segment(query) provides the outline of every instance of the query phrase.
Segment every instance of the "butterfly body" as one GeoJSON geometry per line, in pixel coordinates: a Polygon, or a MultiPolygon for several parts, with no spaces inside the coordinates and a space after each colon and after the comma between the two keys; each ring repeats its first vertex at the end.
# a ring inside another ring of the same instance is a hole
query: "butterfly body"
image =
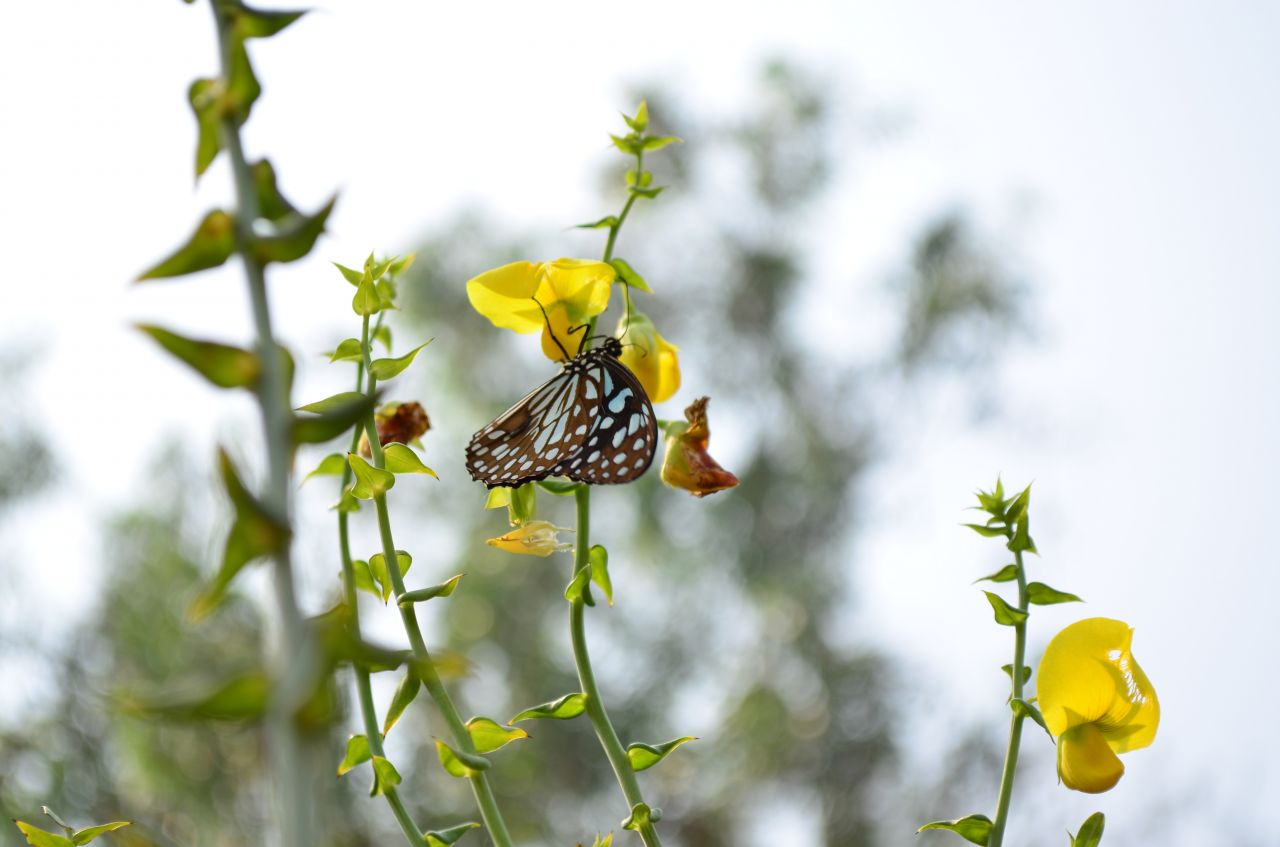
{"type": "Polygon", "coordinates": [[[635,375],[620,360],[621,344],[609,337],[602,346],[581,352],[563,364],[561,372],[526,396],[472,437],[467,449],[467,469],[472,477],[490,487],[516,487],[554,475],[590,484],[613,484],[629,482],[643,474],[653,461],[657,439],[656,419],[650,401],[635,375]]]}

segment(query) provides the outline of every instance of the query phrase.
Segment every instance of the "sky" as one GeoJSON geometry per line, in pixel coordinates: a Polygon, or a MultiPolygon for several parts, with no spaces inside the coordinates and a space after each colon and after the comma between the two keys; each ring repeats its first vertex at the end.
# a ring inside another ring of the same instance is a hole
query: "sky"
{"type": "MultiPolygon", "coordinates": [[[[313,283],[326,259],[355,264],[372,246],[396,252],[462,207],[479,208],[513,229],[595,217],[594,178],[631,83],[653,79],[676,83],[688,102],[737,103],[761,58],[788,55],[833,78],[850,97],[903,119],[893,141],[864,152],[831,207],[831,232],[857,228],[858,243],[832,244],[815,261],[872,286],[891,269],[920,221],[940,209],[962,205],[1018,254],[1034,286],[1035,343],[1019,345],[1000,375],[998,416],[978,420],[959,391],[919,397],[876,474],[857,547],[861,635],[892,648],[939,705],[940,723],[978,719],[1000,704],[999,679],[975,686],[973,676],[1008,660],[1009,645],[971,580],[1004,564],[990,543],[957,529],[974,488],[1002,473],[1011,486],[1034,481],[1036,576],[1090,602],[1036,610],[1032,656],[1056,629],[1086,614],[1122,618],[1137,628],[1133,651],[1159,690],[1165,717],[1155,746],[1128,757],[1129,777],[1103,799],[1066,796],[1073,822],[1102,807],[1118,843],[1142,843],[1124,824],[1125,810],[1169,806],[1186,818],[1182,844],[1209,844],[1224,823],[1251,834],[1280,828],[1280,812],[1261,798],[1280,796],[1280,730],[1253,706],[1275,701],[1277,555],[1267,536],[1277,513],[1280,342],[1272,326],[1280,311],[1280,184],[1278,8],[1266,3],[1001,4],[817,2],[797,0],[756,12],[740,4],[651,1],[638,8],[583,2],[544,4],[315,3],[319,10],[253,54],[266,90],[245,133],[250,150],[269,152],[294,203],[314,209],[336,190],[342,197],[313,263],[281,268],[271,283],[281,334],[298,349],[325,349],[345,311],[346,287],[313,283]],[[1210,772],[1213,789],[1191,797],[1210,772]]],[[[184,101],[189,80],[211,72],[215,58],[208,10],[172,2],[8,4],[0,13],[0,289],[0,348],[31,352],[31,407],[56,444],[63,485],[3,528],[16,556],[38,562],[50,536],[71,563],[93,557],[98,522],[141,484],[138,455],[176,429],[203,445],[251,415],[249,404],[207,391],[153,351],[128,325],[151,320],[189,333],[247,341],[247,304],[235,273],[212,272],[182,283],[132,287],[128,280],[183,238],[205,209],[228,200],[228,173],[219,162],[196,187],[191,179],[194,124],[184,101]]],[[[83,610],[93,600],[93,574],[69,582],[59,566],[22,575],[34,608],[83,610]]]]}

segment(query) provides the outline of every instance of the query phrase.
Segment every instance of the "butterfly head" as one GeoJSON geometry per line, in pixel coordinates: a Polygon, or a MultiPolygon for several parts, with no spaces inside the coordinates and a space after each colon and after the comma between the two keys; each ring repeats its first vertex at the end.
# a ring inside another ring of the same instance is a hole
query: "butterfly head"
{"type": "Polygon", "coordinates": [[[600,348],[612,357],[616,358],[620,357],[622,350],[622,343],[616,338],[611,336],[607,336],[600,348]]]}

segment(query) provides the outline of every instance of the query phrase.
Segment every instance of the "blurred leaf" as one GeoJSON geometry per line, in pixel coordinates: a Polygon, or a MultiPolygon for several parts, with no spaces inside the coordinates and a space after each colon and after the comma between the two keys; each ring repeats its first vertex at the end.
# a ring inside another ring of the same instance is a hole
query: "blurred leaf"
{"type": "Polygon", "coordinates": [[[188,89],[188,99],[197,120],[197,139],[195,173],[198,178],[205,172],[222,148],[219,117],[223,87],[221,80],[213,79],[196,79],[188,89]]]}
{"type": "Polygon", "coordinates": [[[1030,719],[1040,726],[1051,738],[1053,737],[1041,713],[1037,707],[1024,699],[1013,698],[1009,702],[1014,713],[1030,719]]]}
{"type": "Polygon", "coordinates": [[[624,137],[610,134],[610,137],[615,147],[621,151],[630,155],[635,155],[641,151],[641,142],[638,135],[631,133],[624,137]]]}
{"type": "Polygon", "coordinates": [[[392,338],[390,328],[384,325],[380,325],[374,329],[372,336],[373,340],[382,344],[384,349],[389,351],[392,346],[392,338]]]}
{"type": "Polygon", "coordinates": [[[304,477],[303,483],[317,476],[341,476],[347,467],[345,456],[339,453],[326,455],[317,466],[304,477]]]}
{"type": "Polygon", "coordinates": [[[1007,530],[1002,526],[988,526],[979,524],[967,523],[962,525],[969,528],[986,538],[996,537],[1006,537],[1007,530]]]}
{"type": "Polygon", "coordinates": [[[1009,606],[1003,598],[993,592],[983,591],[995,612],[995,621],[1002,625],[1013,626],[1024,623],[1029,613],[1009,606]]]}
{"type": "Polygon", "coordinates": [[[354,486],[347,487],[342,493],[339,501],[329,508],[336,510],[341,513],[352,513],[360,511],[361,507],[359,501],[355,498],[351,492],[354,486]]]}
{"type": "Polygon", "coordinates": [[[633,770],[639,772],[654,766],[665,758],[674,750],[683,744],[698,739],[692,736],[684,736],[655,746],[641,743],[633,743],[627,747],[627,755],[633,770]]]}
{"type": "Polygon", "coordinates": [[[588,605],[595,605],[588,589],[592,574],[592,566],[588,564],[577,571],[565,590],[564,597],[571,603],[584,602],[588,605]]]}
{"type": "Polygon", "coordinates": [[[632,187],[628,191],[632,194],[650,199],[655,198],[665,190],[665,186],[660,187],[648,188],[632,187]]]}
{"type": "Polygon", "coordinates": [[[590,223],[579,224],[574,228],[591,229],[595,229],[612,228],[618,224],[618,218],[614,215],[608,215],[590,223]]]}
{"type": "Polygon", "coordinates": [[[682,143],[682,139],[674,136],[653,136],[643,139],[642,146],[643,151],[648,152],[658,150],[674,143],[682,143]]]}
{"type": "Polygon", "coordinates": [[[391,258],[387,271],[393,277],[397,276],[405,271],[413,265],[416,259],[417,252],[415,251],[392,259],[391,258]]]}
{"type": "MultiPolygon", "coordinates": [[[[1022,666],[1022,682],[1025,684],[1030,678],[1032,674],[1032,669],[1028,666],[1022,666]]],[[[1013,668],[1012,664],[1001,665],[1001,668],[1012,681],[1013,675],[1013,668]]]]}
{"type": "Polygon", "coordinates": [[[622,823],[622,828],[630,830],[639,831],[647,826],[651,825],[651,809],[646,803],[638,803],[632,807],[630,815],[622,823]]]}
{"type": "MultiPolygon", "coordinates": [[[[574,496],[581,486],[581,483],[566,480],[552,479],[544,479],[537,482],[539,487],[557,496],[574,496]]],[[[492,491],[509,491],[509,489],[495,489],[492,491]]]]}
{"type": "Polygon", "coordinates": [[[79,847],[92,841],[103,834],[120,829],[131,824],[129,821],[117,821],[108,823],[96,825],[84,828],[75,832],[72,838],[73,844],[79,847]]]}
{"type": "Polygon", "coordinates": [[[329,356],[330,362],[345,361],[361,361],[363,357],[363,349],[359,339],[351,338],[347,338],[342,341],[329,356]]]}
{"type": "Polygon", "coordinates": [[[382,358],[371,361],[370,371],[373,376],[380,381],[385,381],[395,377],[405,370],[413,361],[418,353],[426,346],[432,342],[429,340],[400,357],[396,358],[382,358]]]}
{"type": "Polygon", "coordinates": [[[295,215],[283,220],[275,235],[255,237],[252,243],[251,251],[256,260],[263,265],[274,262],[285,263],[295,261],[307,255],[323,232],[327,221],[336,202],[336,197],[329,200],[321,210],[312,216],[295,215]]]}
{"type": "Polygon", "coordinates": [[[433,586],[404,593],[397,598],[398,605],[404,606],[426,601],[438,597],[446,597],[452,594],[463,574],[458,574],[442,583],[433,586]]]}
{"type": "Polygon", "coordinates": [[[331,262],[340,272],[346,281],[352,285],[358,287],[365,275],[364,271],[350,268],[336,262],[331,262]]]}
{"type": "Polygon", "coordinates": [[[295,416],[292,427],[295,444],[323,443],[346,433],[373,410],[379,398],[358,392],[343,392],[318,401],[299,407],[299,411],[311,413],[315,416],[295,416]]]}
{"type": "Polygon", "coordinates": [[[378,296],[381,309],[396,309],[395,301],[397,294],[397,290],[393,281],[388,278],[378,280],[375,284],[375,292],[378,296]]]}
{"type": "Polygon", "coordinates": [[[71,839],[61,835],[48,832],[22,821],[16,819],[13,821],[26,838],[27,842],[35,847],[74,847],[71,839]]]}
{"type": "Polygon", "coordinates": [[[425,832],[424,836],[429,847],[446,847],[455,843],[467,832],[473,829],[479,828],[482,824],[475,822],[468,822],[443,830],[436,830],[425,832]]]}
{"type": "Polygon", "coordinates": [[[1102,812],[1095,812],[1086,819],[1079,830],[1072,838],[1071,847],[1096,847],[1100,844],[1104,829],[1105,818],[1102,812]]]}
{"type": "Polygon", "coordinates": [[[232,120],[237,127],[242,126],[248,119],[253,105],[261,94],[261,89],[242,39],[232,38],[230,45],[230,60],[222,106],[222,114],[232,120]]]}
{"type": "Polygon", "coordinates": [[[601,545],[593,545],[589,551],[590,579],[599,586],[605,595],[609,605],[613,606],[613,592],[611,580],[608,570],[608,551],[601,545]]]}
{"type": "Polygon", "coordinates": [[[385,794],[387,790],[401,783],[401,776],[391,762],[385,757],[374,755],[372,761],[374,776],[370,796],[385,794]]]}
{"type": "MultiPolygon", "coordinates": [[[[369,569],[373,578],[381,588],[380,595],[385,605],[394,590],[394,585],[387,567],[386,559],[383,553],[377,552],[369,557],[369,569]]],[[[397,564],[402,578],[408,571],[412,563],[412,557],[407,551],[397,550],[397,564]]]]}
{"type": "Polygon", "coordinates": [[[631,287],[645,292],[652,293],[652,290],[644,279],[629,263],[622,259],[616,258],[610,261],[610,265],[615,269],[620,279],[627,285],[631,287]]]}
{"type": "Polygon", "coordinates": [[[257,719],[265,713],[272,686],[266,670],[255,669],[218,682],[202,691],[192,694],[167,694],[145,698],[126,697],[122,702],[123,709],[132,713],[179,721],[215,720],[226,721],[243,721],[257,719]]]}
{"type": "Polygon", "coordinates": [[[1012,581],[1017,578],[1017,565],[1011,563],[994,573],[980,578],[973,582],[984,581],[991,581],[999,583],[1012,581]]]}
{"type": "Polygon", "coordinates": [[[352,300],[352,307],[355,314],[366,317],[376,313],[381,309],[381,303],[371,276],[365,272],[357,286],[357,291],[352,300]]]}
{"type": "Polygon", "coordinates": [[[306,10],[290,11],[266,11],[253,9],[243,3],[228,4],[228,14],[235,36],[241,39],[273,36],[306,14],[306,10]]]}
{"type": "Polygon", "coordinates": [[[490,765],[488,760],[476,755],[469,754],[456,750],[437,738],[435,742],[441,763],[448,774],[460,778],[466,778],[489,769],[490,765]]]}
{"type": "Polygon", "coordinates": [[[528,733],[522,729],[500,725],[491,719],[484,717],[473,717],[465,725],[479,754],[485,754],[498,750],[510,742],[528,738],[528,733]]]}
{"type": "Polygon", "coordinates": [[[341,777],[359,765],[370,760],[372,756],[368,739],[364,734],[349,736],[344,757],[337,769],[337,776],[341,777]]]}
{"type": "Polygon", "coordinates": [[[359,590],[363,590],[382,599],[382,587],[376,584],[367,561],[358,559],[352,561],[355,586],[359,590]]]}
{"type": "Polygon", "coordinates": [[[299,214],[298,210],[292,206],[279,190],[275,170],[269,160],[263,159],[252,165],[251,173],[259,206],[259,212],[262,218],[274,222],[299,214]]]}
{"type": "Polygon", "coordinates": [[[367,399],[367,395],[362,392],[350,391],[345,391],[330,396],[298,407],[297,411],[304,411],[316,414],[325,414],[347,409],[353,405],[367,399]]]}
{"type": "Polygon", "coordinates": [[[955,833],[971,843],[982,845],[986,845],[991,832],[992,824],[991,820],[983,815],[972,815],[951,821],[937,821],[926,824],[918,829],[917,833],[929,830],[943,830],[955,833]]]}
{"type": "Polygon", "coordinates": [[[388,734],[406,709],[416,697],[421,687],[421,682],[415,673],[411,671],[406,674],[397,687],[387,711],[382,731],[384,736],[388,734]]]}
{"type": "Polygon", "coordinates": [[[513,724],[529,719],[539,719],[546,718],[563,720],[574,718],[585,712],[586,695],[577,691],[563,696],[555,700],[524,710],[512,718],[508,723],[513,724]]]}
{"type": "Polygon", "coordinates": [[[1033,582],[1027,585],[1027,595],[1030,603],[1040,605],[1050,605],[1069,602],[1083,602],[1081,598],[1076,595],[1056,590],[1043,583],[1033,582]]]}
{"type": "Polygon", "coordinates": [[[384,456],[386,469],[394,474],[413,473],[426,474],[438,479],[436,472],[424,464],[414,451],[406,445],[396,442],[387,445],[384,449],[384,456]]]}
{"type": "Polygon", "coordinates": [[[623,113],[623,117],[629,128],[637,133],[644,133],[648,126],[649,120],[647,101],[641,100],[634,117],[630,117],[623,113]]]}
{"type": "Polygon", "coordinates": [[[213,210],[206,215],[188,241],[167,257],[140,275],[138,281],[179,276],[221,266],[235,251],[235,223],[233,218],[222,210],[213,210]]]}
{"type": "Polygon", "coordinates": [[[223,388],[250,388],[257,382],[260,371],[260,363],[256,354],[240,348],[211,341],[187,338],[159,327],[150,325],[136,325],[138,329],[149,336],[168,352],[203,376],[214,385],[223,388]]]}
{"type": "Polygon", "coordinates": [[[356,479],[352,489],[352,495],[361,500],[368,500],[384,494],[394,486],[396,477],[390,472],[373,467],[361,457],[353,453],[348,453],[348,461],[355,475],[356,479]]]}
{"type": "Polygon", "coordinates": [[[1008,506],[1005,511],[1006,521],[1011,525],[1024,519],[1029,507],[1029,500],[1031,488],[1028,484],[1008,506]]]}
{"type": "Polygon", "coordinates": [[[645,170],[638,171],[630,168],[625,174],[625,180],[628,187],[635,187],[646,188],[650,186],[652,182],[652,172],[645,170]]]}

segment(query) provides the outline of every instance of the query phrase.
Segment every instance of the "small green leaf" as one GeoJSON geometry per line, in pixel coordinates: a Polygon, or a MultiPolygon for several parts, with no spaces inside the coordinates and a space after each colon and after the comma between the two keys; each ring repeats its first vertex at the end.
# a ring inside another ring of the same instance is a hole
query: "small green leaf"
{"type": "Polygon", "coordinates": [[[223,114],[231,119],[237,127],[242,125],[247,121],[253,105],[261,94],[261,89],[242,39],[232,38],[230,42],[229,70],[226,76],[226,87],[220,106],[223,114]]]}
{"type": "Polygon", "coordinates": [[[955,833],[971,843],[982,845],[986,845],[988,841],[992,827],[992,821],[984,815],[972,815],[951,821],[937,821],[925,824],[918,829],[917,833],[929,830],[943,830],[955,833]]]}
{"type": "Polygon", "coordinates": [[[386,469],[395,474],[413,473],[426,474],[438,479],[436,472],[424,464],[411,448],[398,442],[394,442],[384,447],[384,456],[386,469]]]}
{"type": "Polygon", "coordinates": [[[263,159],[251,166],[251,175],[258,199],[260,215],[268,221],[276,222],[301,213],[283,196],[278,187],[276,173],[269,160],[263,159]]]}
{"type": "Polygon", "coordinates": [[[260,372],[260,363],[256,354],[240,348],[210,341],[187,338],[156,326],[148,325],[137,325],[138,329],[149,336],[168,352],[203,376],[214,385],[223,388],[250,388],[257,382],[260,372]]]}
{"type": "Polygon", "coordinates": [[[428,831],[423,834],[429,847],[447,847],[457,842],[466,832],[478,828],[482,825],[476,822],[468,822],[443,830],[428,831]]]}
{"type": "Polygon", "coordinates": [[[67,837],[46,831],[19,820],[13,821],[25,837],[28,843],[34,847],[73,847],[73,842],[67,837]]]}
{"type": "Polygon", "coordinates": [[[391,762],[384,757],[375,755],[372,758],[374,777],[371,789],[370,796],[375,796],[386,793],[387,789],[391,788],[401,783],[401,776],[391,762]]]}
{"type": "Polygon", "coordinates": [[[243,4],[228,4],[228,14],[232,23],[233,31],[240,39],[273,36],[303,16],[307,10],[291,11],[266,11],[253,9],[243,4]]]}
{"type": "Polygon", "coordinates": [[[1013,626],[1023,623],[1027,619],[1028,613],[1008,605],[1004,599],[992,592],[983,591],[995,612],[995,621],[1000,625],[1013,626]]]}
{"type": "Polygon", "coordinates": [[[634,117],[629,117],[624,112],[623,117],[629,128],[638,133],[642,133],[648,128],[649,119],[647,101],[642,100],[638,107],[634,117]]]}
{"type": "Polygon", "coordinates": [[[347,282],[354,286],[358,287],[365,275],[364,271],[350,268],[336,262],[331,262],[339,271],[347,282]]]}
{"type": "MultiPolygon", "coordinates": [[[[553,479],[546,479],[537,481],[537,485],[541,488],[556,496],[570,496],[575,494],[583,484],[567,480],[553,479]]],[[[495,491],[508,489],[494,489],[495,491]]]]}
{"type": "Polygon", "coordinates": [[[624,259],[613,259],[610,263],[617,273],[620,280],[629,286],[645,292],[652,293],[652,290],[642,276],[631,266],[624,259]]]}
{"type": "Polygon", "coordinates": [[[388,471],[374,467],[356,454],[348,453],[348,462],[354,472],[356,480],[352,490],[352,495],[361,500],[368,500],[383,495],[395,485],[395,476],[388,471]]]}
{"type": "Polygon", "coordinates": [[[384,325],[380,325],[374,329],[372,334],[373,340],[382,344],[384,349],[389,351],[392,346],[392,338],[390,328],[384,325]]]}
{"type": "Polygon", "coordinates": [[[370,371],[374,378],[380,381],[386,381],[400,374],[412,363],[418,353],[426,346],[432,342],[429,340],[400,357],[396,358],[382,358],[371,361],[370,371]]]}
{"type": "Polygon", "coordinates": [[[1017,578],[1017,565],[1011,563],[994,573],[980,578],[973,582],[984,581],[990,581],[999,583],[1012,581],[1017,578]]]}
{"type": "MultiPolygon", "coordinates": [[[[1022,681],[1024,685],[1030,678],[1032,674],[1032,669],[1028,666],[1022,666],[1022,681]]],[[[1012,681],[1013,678],[1013,668],[1012,664],[1006,664],[1001,666],[1001,668],[1012,681]]]]}
{"type": "Polygon", "coordinates": [[[592,569],[589,563],[577,571],[565,590],[564,596],[571,604],[580,602],[584,602],[588,605],[594,605],[588,589],[592,574],[592,569]]]}
{"type": "Polygon", "coordinates": [[[575,228],[590,229],[598,229],[611,228],[617,225],[619,221],[615,215],[608,215],[594,222],[576,225],[575,228]]]}
{"type": "Polygon", "coordinates": [[[138,281],[173,277],[192,273],[220,266],[233,254],[235,247],[235,223],[232,216],[221,210],[214,210],[206,215],[188,241],[167,257],[140,275],[138,281]]]}
{"type": "Polygon", "coordinates": [[[631,133],[624,137],[610,134],[610,137],[615,147],[621,151],[630,155],[635,155],[641,151],[641,140],[636,133],[631,133]]]}
{"type": "Polygon", "coordinates": [[[537,509],[537,487],[532,484],[526,484],[510,490],[508,507],[509,511],[509,521],[512,526],[519,526],[532,520],[536,517],[537,509]]]}
{"type": "Polygon", "coordinates": [[[622,828],[635,831],[639,831],[651,825],[652,820],[650,807],[644,803],[637,803],[631,809],[631,813],[621,824],[622,828]]]}
{"type": "Polygon", "coordinates": [[[370,760],[372,756],[368,739],[364,734],[351,735],[348,740],[344,757],[337,769],[337,776],[341,777],[359,765],[370,760]]]}
{"type": "Polygon", "coordinates": [[[352,513],[360,511],[361,508],[360,503],[351,493],[353,486],[348,486],[342,493],[339,501],[330,508],[341,513],[352,513]]]}
{"type": "Polygon", "coordinates": [[[510,508],[512,500],[511,497],[512,489],[504,487],[489,489],[486,498],[484,509],[510,508]]]}
{"type": "Polygon", "coordinates": [[[416,697],[420,689],[421,684],[419,678],[410,670],[401,681],[394,694],[384,721],[383,730],[383,736],[387,735],[406,709],[416,697]]]}
{"type": "Polygon", "coordinates": [[[1000,526],[991,526],[969,523],[962,525],[969,528],[986,538],[997,537],[1005,537],[1007,533],[1006,527],[1000,526]]]}
{"type": "Polygon", "coordinates": [[[222,148],[220,128],[220,115],[224,88],[220,79],[196,79],[188,89],[188,99],[197,121],[197,138],[195,171],[197,178],[205,172],[222,148]]]}
{"type": "Polygon", "coordinates": [[[1079,830],[1072,838],[1071,847],[1097,847],[1100,843],[1104,831],[1105,817],[1102,812],[1095,812],[1086,819],[1079,830]]]}
{"type": "Polygon", "coordinates": [[[294,215],[281,221],[276,233],[272,235],[255,237],[250,250],[257,260],[263,264],[275,262],[286,263],[301,259],[309,253],[324,230],[327,220],[331,213],[336,202],[336,197],[330,199],[322,209],[312,216],[294,215]]]}
{"type": "Polygon", "coordinates": [[[593,545],[589,551],[590,579],[603,591],[609,605],[613,606],[613,592],[611,580],[608,570],[608,551],[601,545],[593,545]]]}
{"type": "Polygon", "coordinates": [[[324,457],[318,465],[303,478],[303,484],[312,478],[318,476],[341,476],[347,467],[347,463],[344,454],[334,453],[324,457]]]}
{"type": "Polygon", "coordinates": [[[292,426],[293,440],[299,444],[323,443],[346,433],[372,410],[377,402],[377,398],[360,392],[343,392],[301,407],[299,411],[311,413],[315,416],[295,416],[292,426]]]}
{"type": "Polygon", "coordinates": [[[586,697],[584,693],[574,692],[563,696],[555,700],[524,710],[507,722],[513,724],[529,719],[541,719],[545,718],[562,720],[574,718],[581,714],[585,711],[586,697]]]}
{"type": "Polygon", "coordinates": [[[1081,598],[1076,595],[1056,590],[1041,582],[1033,582],[1027,585],[1027,595],[1030,603],[1040,605],[1049,605],[1070,602],[1083,602],[1081,598]]]}
{"type": "Polygon", "coordinates": [[[395,277],[407,270],[415,262],[417,253],[415,251],[403,256],[392,258],[389,262],[387,273],[395,277]]]}
{"type": "Polygon", "coordinates": [[[648,152],[658,150],[675,143],[682,143],[683,139],[673,136],[651,136],[643,139],[642,148],[643,152],[648,152]]]}
{"type": "Polygon", "coordinates": [[[697,738],[692,736],[684,736],[655,746],[641,743],[634,743],[628,746],[627,755],[633,770],[639,772],[654,766],[665,758],[678,747],[697,738]]]}
{"type": "Polygon", "coordinates": [[[1011,708],[1015,714],[1031,719],[1043,729],[1052,739],[1052,734],[1049,730],[1045,721],[1041,713],[1037,707],[1026,700],[1015,698],[1010,698],[1010,704],[1011,708]]]}
{"type": "Polygon", "coordinates": [[[355,314],[365,317],[375,314],[381,309],[381,301],[377,294],[375,286],[371,276],[366,272],[362,276],[352,301],[352,307],[355,314]]]}
{"type": "Polygon", "coordinates": [[[638,171],[632,169],[627,171],[625,175],[626,183],[628,187],[635,187],[646,188],[650,186],[652,182],[652,173],[644,170],[638,171]]]}
{"type": "Polygon", "coordinates": [[[265,670],[255,669],[214,683],[197,692],[134,699],[126,698],[121,705],[125,711],[150,717],[181,721],[199,721],[212,720],[241,721],[257,719],[265,713],[272,688],[271,679],[265,670]]]}
{"type": "MultiPolygon", "coordinates": [[[[1005,512],[1006,522],[1011,525],[1025,518],[1029,508],[1029,500],[1031,487],[1027,486],[1024,490],[1020,492],[1006,508],[1005,512]]],[[[1003,492],[997,491],[997,497],[1003,492]]]]}
{"type": "Polygon", "coordinates": [[[441,763],[448,774],[460,778],[465,778],[489,769],[490,765],[489,761],[480,756],[455,750],[437,738],[435,742],[441,763]]]}
{"type": "Polygon", "coordinates": [[[632,187],[628,189],[631,194],[650,199],[655,198],[665,190],[665,186],[659,186],[661,187],[647,188],[632,187]]]}
{"type": "MultiPolygon", "coordinates": [[[[369,569],[373,578],[381,587],[380,594],[384,603],[388,601],[393,591],[394,582],[387,567],[386,559],[383,553],[379,552],[369,556],[369,569]]],[[[407,551],[397,550],[396,559],[401,578],[407,573],[412,563],[412,557],[407,551]]]]}
{"type": "Polygon", "coordinates": [[[513,741],[529,738],[528,733],[522,729],[500,725],[496,722],[486,717],[474,717],[465,724],[478,753],[483,754],[493,752],[513,741]]]}
{"type": "Polygon", "coordinates": [[[395,299],[397,295],[397,289],[393,281],[389,278],[379,279],[375,284],[375,291],[379,298],[379,302],[381,309],[395,309],[395,299]]]}
{"type": "Polygon", "coordinates": [[[355,361],[359,362],[363,357],[363,349],[359,339],[351,338],[346,338],[329,354],[329,362],[348,361],[355,361]]]}
{"type": "Polygon", "coordinates": [[[357,589],[365,591],[382,599],[382,587],[376,584],[367,561],[363,560],[352,560],[354,581],[357,589]]]}
{"type": "Polygon", "coordinates": [[[398,596],[397,601],[398,605],[402,607],[440,597],[447,597],[452,594],[463,574],[458,574],[442,583],[425,588],[407,592],[398,596]]]}
{"type": "Polygon", "coordinates": [[[353,404],[367,399],[367,395],[362,392],[348,391],[338,393],[317,401],[298,407],[296,411],[303,411],[318,414],[326,414],[348,408],[353,404]]]}
{"type": "Polygon", "coordinates": [[[79,847],[92,841],[103,834],[117,830],[130,825],[130,821],[117,821],[108,823],[96,825],[84,828],[75,832],[72,837],[73,844],[79,847]]]}

